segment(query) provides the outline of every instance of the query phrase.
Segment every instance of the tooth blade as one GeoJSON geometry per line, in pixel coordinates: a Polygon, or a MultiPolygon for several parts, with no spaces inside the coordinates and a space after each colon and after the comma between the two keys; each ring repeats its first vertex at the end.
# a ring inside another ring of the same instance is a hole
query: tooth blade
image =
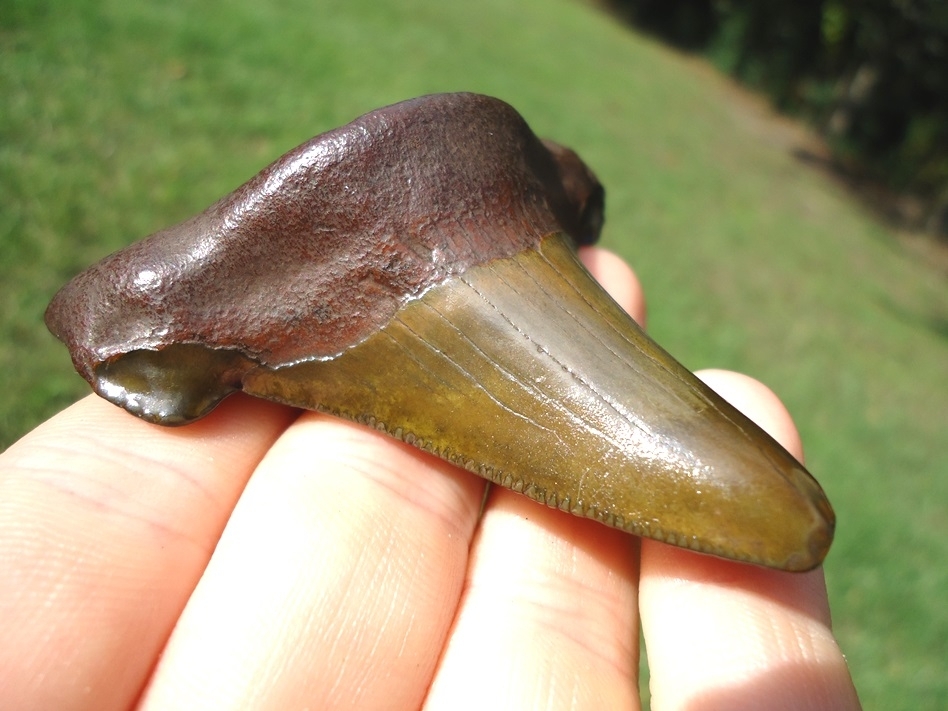
{"type": "Polygon", "coordinates": [[[788,570],[806,570],[822,562],[833,536],[834,515],[819,485],[791,455],[651,341],[587,274],[563,236],[544,239],[540,247],[475,267],[405,304],[383,329],[333,359],[307,362],[273,370],[257,369],[245,376],[243,388],[252,394],[333,413],[373,425],[538,501],[627,531],[707,553],[788,570]]]}

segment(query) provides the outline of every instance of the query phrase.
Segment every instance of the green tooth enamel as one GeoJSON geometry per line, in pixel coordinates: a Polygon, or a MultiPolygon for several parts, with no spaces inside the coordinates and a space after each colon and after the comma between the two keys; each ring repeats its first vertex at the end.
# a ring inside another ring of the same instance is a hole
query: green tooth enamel
{"type": "Polygon", "coordinates": [[[785,569],[806,570],[822,561],[832,537],[832,512],[819,486],[789,454],[658,347],[605,294],[578,263],[566,239],[557,234],[543,241],[540,248],[480,265],[405,304],[382,329],[334,359],[313,361],[273,370],[258,368],[247,373],[243,389],[254,395],[345,417],[383,430],[497,483],[545,503],[634,533],[721,556],[785,569]]]}

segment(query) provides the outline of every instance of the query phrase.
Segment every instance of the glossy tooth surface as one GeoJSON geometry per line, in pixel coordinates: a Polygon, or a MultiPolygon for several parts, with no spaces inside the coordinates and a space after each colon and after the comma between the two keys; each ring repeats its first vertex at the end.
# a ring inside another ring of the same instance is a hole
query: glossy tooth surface
{"type": "Polygon", "coordinates": [[[834,515],[819,485],[791,455],[651,341],[588,275],[562,236],[545,239],[539,248],[477,266],[404,305],[386,327],[336,358],[248,372],[244,382],[246,392],[304,407],[323,410],[371,425],[546,504],[638,534],[707,553],[789,570],[811,569],[824,558],[833,535],[834,515]]]}

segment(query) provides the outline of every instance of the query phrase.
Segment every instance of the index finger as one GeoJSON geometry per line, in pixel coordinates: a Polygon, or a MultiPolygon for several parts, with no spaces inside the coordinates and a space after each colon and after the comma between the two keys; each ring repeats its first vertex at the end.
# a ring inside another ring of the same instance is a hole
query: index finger
{"type": "Polygon", "coordinates": [[[5,640],[0,647],[0,687],[9,708],[112,709],[129,707],[139,693],[158,654],[207,563],[233,507],[258,461],[297,414],[292,410],[241,396],[232,398],[203,421],[187,428],[167,429],[146,423],[91,395],[62,412],[10,447],[0,458],[0,624],[5,640]]]}

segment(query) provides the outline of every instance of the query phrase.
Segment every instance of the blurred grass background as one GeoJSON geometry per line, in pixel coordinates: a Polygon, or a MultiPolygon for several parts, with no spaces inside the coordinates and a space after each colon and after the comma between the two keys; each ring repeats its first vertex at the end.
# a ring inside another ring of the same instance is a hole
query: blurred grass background
{"type": "Polygon", "coordinates": [[[69,277],[109,252],[201,210],[296,144],[378,106],[434,91],[468,90],[496,95],[514,104],[536,131],[576,148],[608,186],[605,244],[635,264],[650,297],[650,331],[689,368],[732,367],[764,380],[784,399],[802,430],[810,466],[838,509],[838,537],[826,565],[836,629],[867,709],[945,709],[948,700],[948,471],[945,438],[948,409],[948,296],[943,273],[869,218],[840,187],[793,155],[811,138],[788,122],[779,120],[703,65],[634,34],[589,6],[567,0],[477,0],[472,2],[333,0],[129,3],[112,0],[4,0],[0,14],[0,448],[88,390],[72,370],[65,350],[45,331],[41,315],[51,295],[69,277]]]}

